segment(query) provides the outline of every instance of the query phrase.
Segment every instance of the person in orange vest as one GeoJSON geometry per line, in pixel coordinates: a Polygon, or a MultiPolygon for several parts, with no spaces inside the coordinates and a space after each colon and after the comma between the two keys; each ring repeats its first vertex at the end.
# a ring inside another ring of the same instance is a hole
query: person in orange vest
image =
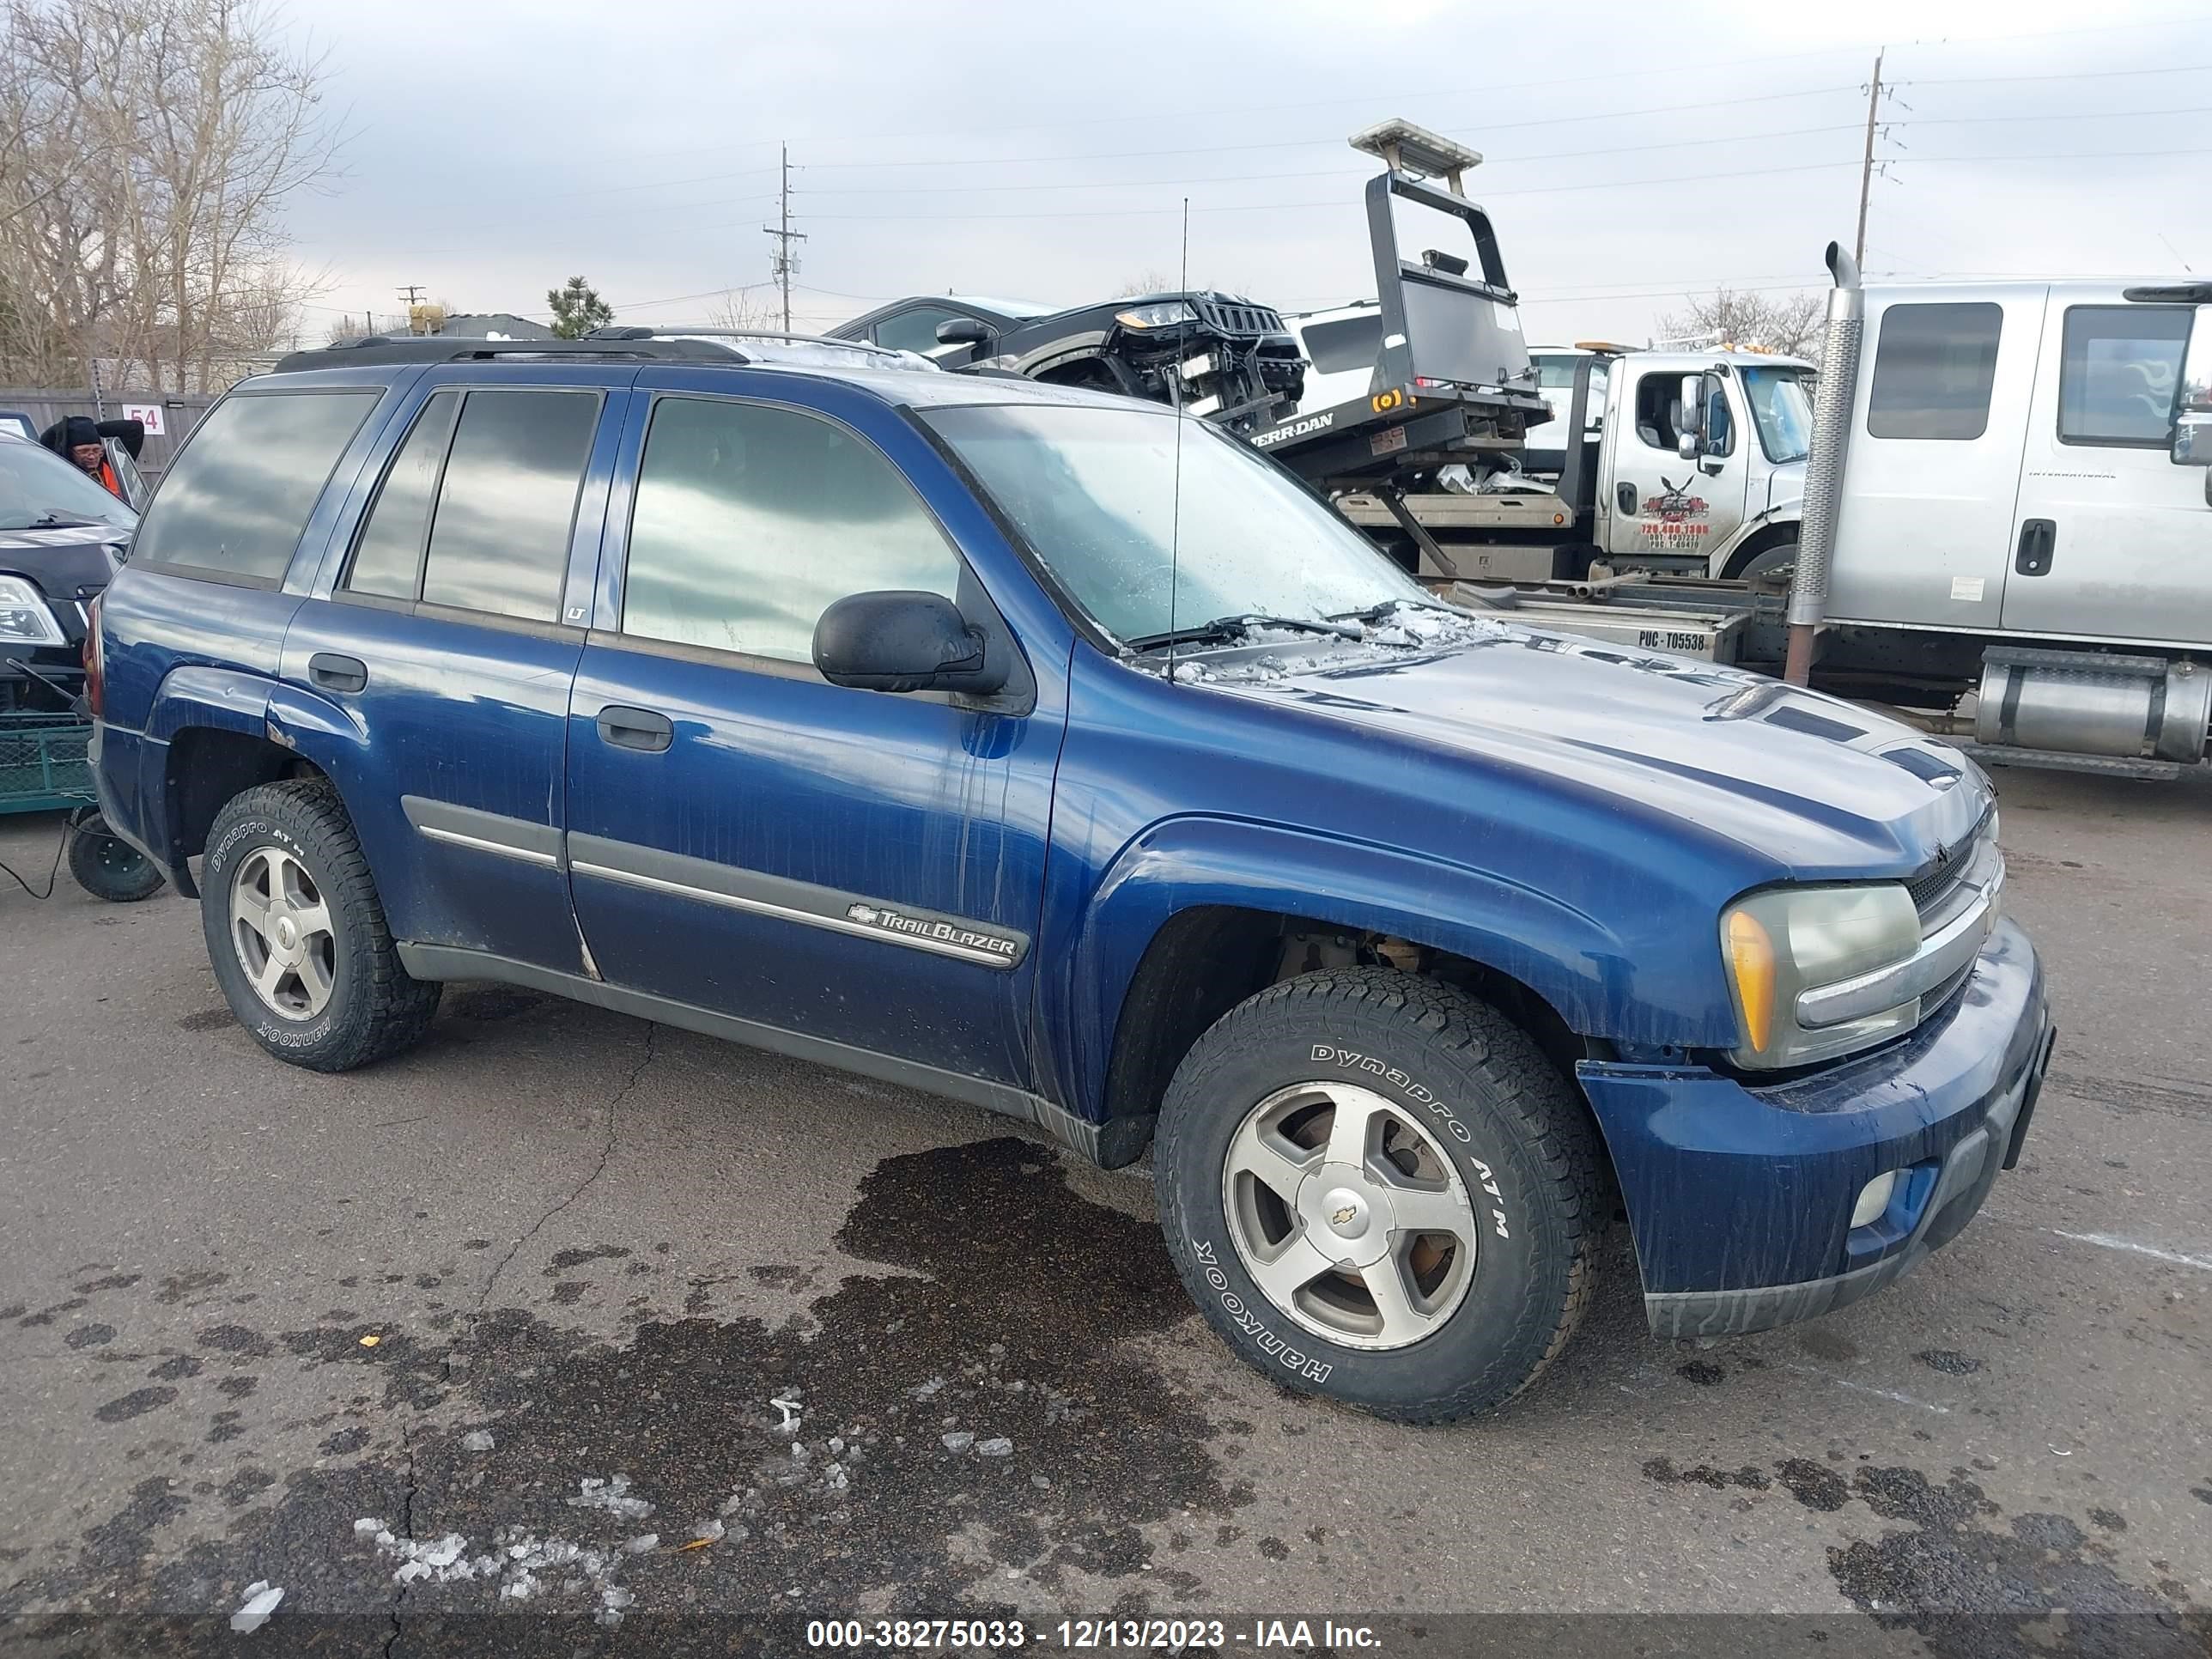
{"type": "Polygon", "coordinates": [[[121,501],[129,499],[107,456],[104,438],[116,437],[134,459],[143,444],[145,427],[138,421],[113,421],[99,422],[82,416],[69,416],[47,428],[41,435],[41,443],[75,465],[121,501]]]}

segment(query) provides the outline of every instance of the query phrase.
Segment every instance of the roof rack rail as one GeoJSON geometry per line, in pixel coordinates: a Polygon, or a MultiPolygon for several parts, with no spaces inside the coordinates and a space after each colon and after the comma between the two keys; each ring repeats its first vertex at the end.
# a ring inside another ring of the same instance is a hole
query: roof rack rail
{"type": "Polygon", "coordinates": [[[611,342],[665,341],[691,339],[714,341],[753,339],[781,343],[823,345],[846,350],[896,357],[902,355],[899,350],[862,340],[841,339],[817,334],[769,329],[720,326],[611,325],[590,331],[582,339],[611,342]]]}
{"type": "Polygon", "coordinates": [[[658,339],[644,330],[621,338],[520,340],[446,336],[372,336],[286,355],[277,361],[272,372],[281,374],[376,364],[509,360],[525,361],[579,357],[615,361],[671,360],[743,364],[750,361],[733,347],[703,339],[658,339]]]}

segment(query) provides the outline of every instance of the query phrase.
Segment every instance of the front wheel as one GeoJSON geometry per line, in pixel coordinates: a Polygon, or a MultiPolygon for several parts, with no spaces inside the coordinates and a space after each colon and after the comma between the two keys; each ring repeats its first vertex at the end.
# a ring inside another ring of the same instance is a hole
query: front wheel
{"type": "Polygon", "coordinates": [[[250,788],[225,805],[210,831],[201,879],[203,921],[213,971],[234,1013],[268,1052],[292,1064],[327,1073],[350,1069],[406,1048],[427,1030],[440,1000],[441,985],[413,979],[402,967],[357,838],[336,792],[318,780],[295,780],[250,788]]]}
{"type": "Polygon", "coordinates": [[[1729,573],[1731,578],[1748,581],[1786,582],[1798,558],[1799,542],[1793,540],[1771,544],[1741,561],[1729,573]]]}
{"type": "Polygon", "coordinates": [[[1390,969],[1359,969],[1310,974],[1270,988],[1231,1012],[1200,1039],[1177,1070],[1163,1107],[1154,1150],[1156,1186],[1170,1254],[1206,1318],[1242,1358],[1276,1381],[1402,1421],[1442,1421],[1492,1408],[1520,1392],[1564,1347],[1590,1297],[1601,1216],[1595,1134],[1568,1085],[1523,1033],[1497,1012],[1454,988],[1390,969]]]}

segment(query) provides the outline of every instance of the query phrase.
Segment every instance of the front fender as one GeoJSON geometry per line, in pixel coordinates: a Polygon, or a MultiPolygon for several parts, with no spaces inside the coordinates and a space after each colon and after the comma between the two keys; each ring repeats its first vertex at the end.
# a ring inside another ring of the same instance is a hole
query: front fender
{"type": "Polygon", "coordinates": [[[1058,1098],[1092,1121],[1104,1117],[1106,1079],[1123,1003],[1135,972],[1161,927],[1178,913],[1201,906],[1228,906],[1305,916],[1357,931],[1394,935],[1468,957],[1530,986],[1578,1033],[1602,1032],[1627,994],[1632,967],[1620,940],[1599,921],[1531,887],[1382,847],[1241,820],[1189,816],[1157,823],[1127,844],[1108,867],[1075,927],[1049,957],[1063,965],[1044,981],[1043,1031],[1065,1034],[1048,1055],[1058,1098]]]}
{"type": "Polygon", "coordinates": [[[1713,549],[1709,556],[1709,576],[1718,580],[1736,552],[1767,527],[1781,524],[1796,525],[1802,520],[1802,500],[1792,500],[1747,520],[1713,549]]]}

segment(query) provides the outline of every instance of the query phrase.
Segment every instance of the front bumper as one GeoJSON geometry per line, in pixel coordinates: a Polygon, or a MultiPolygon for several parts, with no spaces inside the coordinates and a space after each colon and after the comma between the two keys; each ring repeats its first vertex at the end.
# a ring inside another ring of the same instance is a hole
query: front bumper
{"type": "Polygon", "coordinates": [[[2039,963],[2025,933],[2006,921],[1990,933],[1967,982],[1943,1012],[1896,1044],[1790,1081],[1758,1088],[1708,1069],[1585,1062],[1577,1069],[1612,1154],[1638,1249],[1651,1330],[1667,1338],[1742,1334],[1824,1314],[1880,1289],[1956,1236],[1980,1207],[2000,1171],[2015,1162],[2054,1043],[2039,963]],[[1869,1181],[1887,1170],[1905,1171],[1884,1215],[1860,1228],[1848,1224],[1856,1197],[1869,1181]]]}

